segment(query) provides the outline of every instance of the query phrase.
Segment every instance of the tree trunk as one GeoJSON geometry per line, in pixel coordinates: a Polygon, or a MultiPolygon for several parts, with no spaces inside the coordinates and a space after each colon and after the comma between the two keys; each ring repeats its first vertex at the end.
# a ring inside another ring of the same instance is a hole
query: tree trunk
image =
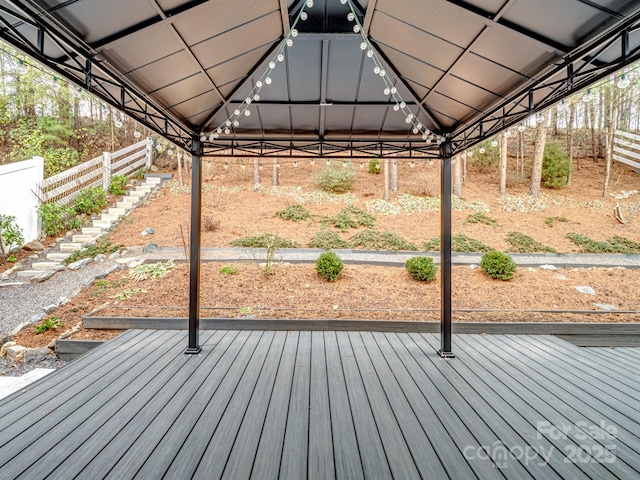
{"type": "Polygon", "coordinates": [[[609,95],[609,101],[607,106],[606,119],[606,127],[605,162],[605,174],[603,186],[603,198],[606,199],[608,197],[613,157],[613,147],[617,116],[617,105],[619,98],[618,89],[614,88],[613,95],[609,95]]]}
{"type": "Polygon", "coordinates": [[[390,168],[390,189],[392,192],[396,192],[399,190],[398,169],[398,164],[397,160],[394,159],[391,163],[390,168]]]}
{"type": "Polygon", "coordinates": [[[529,193],[531,197],[538,198],[540,194],[541,179],[541,175],[544,157],[544,150],[546,142],[547,130],[545,122],[541,122],[536,129],[536,137],[534,147],[534,153],[533,166],[530,184],[530,188],[529,193]]]}
{"type": "Polygon", "coordinates": [[[567,136],[569,163],[569,174],[567,182],[567,185],[570,186],[572,181],[573,159],[574,155],[573,134],[573,126],[575,117],[576,109],[575,103],[572,101],[570,101],[570,109],[569,118],[567,126],[567,136]]]}
{"type": "Polygon", "coordinates": [[[590,114],[591,121],[590,125],[591,145],[591,154],[593,162],[597,162],[598,156],[598,150],[596,137],[597,125],[595,113],[595,102],[590,102],[588,107],[590,114]]]}
{"type": "Polygon", "coordinates": [[[254,166],[254,190],[258,190],[261,184],[260,173],[260,162],[258,158],[254,158],[253,162],[254,166]]]}
{"type": "Polygon", "coordinates": [[[462,195],[462,161],[460,156],[455,156],[452,161],[452,192],[454,196],[461,197],[462,195]]]}
{"type": "Polygon", "coordinates": [[[389,196],[389,161],[387,157],[386,159],[385,157],[383,166],[384,170],[383,172],[384,178],[384,192],[383,199],[388,202],[390,197],[389,196]]]}
{"type": "Polygon", "coordinates": [[[275,157],[272,162],[272,186],[276,188],[279,184],[279,160],[275,157]]]}
{"type": "Polygon", "coordinates": [[[500,137],[500,149],[499,172],[499,194],[503,197],[506,193],[506,185],[507,163],[507,155],[508,139],[503,131],[500,137]]]}

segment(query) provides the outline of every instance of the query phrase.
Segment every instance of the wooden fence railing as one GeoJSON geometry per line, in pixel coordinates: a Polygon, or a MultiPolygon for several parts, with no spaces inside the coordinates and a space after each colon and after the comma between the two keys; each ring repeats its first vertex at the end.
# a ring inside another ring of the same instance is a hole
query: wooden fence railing
{"type": "Polygon", "coordinates": [[[39,187],[38,197],[42,203],[50,203],[69,204],[74,201],[80,191],[89,187],[102,186],[105,190],[109,188],[112,175],[127,175],[144,167],[148,169],[151,165],[153,143],[151,139],[147,139],[113,153],[107,152],[100,156],[73,167],[43,180],[39,187]]]}
{"type": "Polygon", "coordinates": [[[613,160],[629,165],[640,170],[640,135],[630,133],[618,130],[616,130],[614,138],[613,155],[613,160]]]}

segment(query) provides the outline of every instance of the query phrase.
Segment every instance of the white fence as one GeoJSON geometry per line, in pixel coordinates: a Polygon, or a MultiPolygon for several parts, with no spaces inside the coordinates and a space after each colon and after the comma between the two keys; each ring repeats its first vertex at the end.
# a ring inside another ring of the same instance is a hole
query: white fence
{"type": "Polygon", "coordinates": [[[0,166],[0,214],[8,215],[16,217],[16,222],[22,229],[25,242],[29,242],[38,238],[40,233],[40,226],[37,214],[38,200],[36,193],[38,189],[38,184],[42,181],[44,168],[44,161],[42,157],[34,157],[33,159],[0,166]]]}
{"type": "Polygon", "coordinates": [[[82,189],[101,185],[105,190],[109,187],[112,175],[126,175],[142,168],[150,168],[151,164],[153,143],[151,139],[147,139],[113,153],[106,152],[102,155],[43,180],[39,188],[38,197],[42,203],[50,203],[69,204],[73,202],[82,189]]]}
{"type": "Polygon", "coordinates": [[[614,138],[613,157],[614,160],[631,166],[637,169],[640,169],[640,136],[638,135],[618,130],[616,130],[614,138]]]}

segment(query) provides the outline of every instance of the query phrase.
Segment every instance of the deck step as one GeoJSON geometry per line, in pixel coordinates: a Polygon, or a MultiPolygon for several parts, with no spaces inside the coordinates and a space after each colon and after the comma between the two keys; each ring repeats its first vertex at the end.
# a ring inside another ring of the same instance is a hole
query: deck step
{"type": "Polygon", "coordinates": [[[90,235],[95,236],[100,235],[103,233],[101,228],[91,227],[83,227],[82,230],[82,235],[90,235]]]}
{"type": "Polygon", "coordinates": [[[52,270],[62,265],[58,262],[34,262],[31,266],[33,270],[41,270],[43,271],[48,270],[52,270]]]}
{"type": "Polygon", "coordinates": [[[81,250],[83,247],[83,243],[60,243],[59,245],[61,253],[62,252],[73,252],[81,250]]]}
{"type": "Polygon", "coordinates": [[[72,253],[70,252],[52,252],[54,253],[49,253],[47,254],[47,258],[48,260],[60,262],[66,259],[72,255],[72,253]]]}

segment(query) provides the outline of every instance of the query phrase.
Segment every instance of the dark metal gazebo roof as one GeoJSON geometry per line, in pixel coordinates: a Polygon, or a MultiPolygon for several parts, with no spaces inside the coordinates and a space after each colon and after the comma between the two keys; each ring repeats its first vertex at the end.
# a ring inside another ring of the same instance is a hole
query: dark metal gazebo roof
{"type": "Polygon", "coordinates": [[[426,148],[421,133],[411,133],[417,122],[433,133],[452,138],[454,151],[481,140],[640,58],[640,7],[636,1],[622,0],[347,0],[302,0],[208,0],[0,0],[1,37],[171,140],[188,147],[192,138],[204,132],[212,147],[265,144],[304,148],[310,145],[352,142],[388,143],[403,148],[426,148]],[[271,84],[259,89],[260,100],[250,106],[251,117],[242,117],[238,126],[214,139],[212,133],[235,113],[264,77],[271,61],[275,61],[271,84]],[[372,72],[377,59],[415,120],[407,125],[404,114],[393,110],[394,96],[384,94],[385,81],[372,72]],[[294,41],[290,48],[283,45],[287,37],[294,41]],[[285,56],[281,63],[275,57],[280,50],[285,56]],[[364,37],[369,45],[364,51],[360,48],[364,37]],[[362,32],[353,32],[354,25],[362,26],[362,32]],[[294,23],[298,36],[291,35],[294,23]],[[346,16],[355,12],[354,21],[346,16]],[[303,9],[307,18],[299,18],[303,9]]]}

